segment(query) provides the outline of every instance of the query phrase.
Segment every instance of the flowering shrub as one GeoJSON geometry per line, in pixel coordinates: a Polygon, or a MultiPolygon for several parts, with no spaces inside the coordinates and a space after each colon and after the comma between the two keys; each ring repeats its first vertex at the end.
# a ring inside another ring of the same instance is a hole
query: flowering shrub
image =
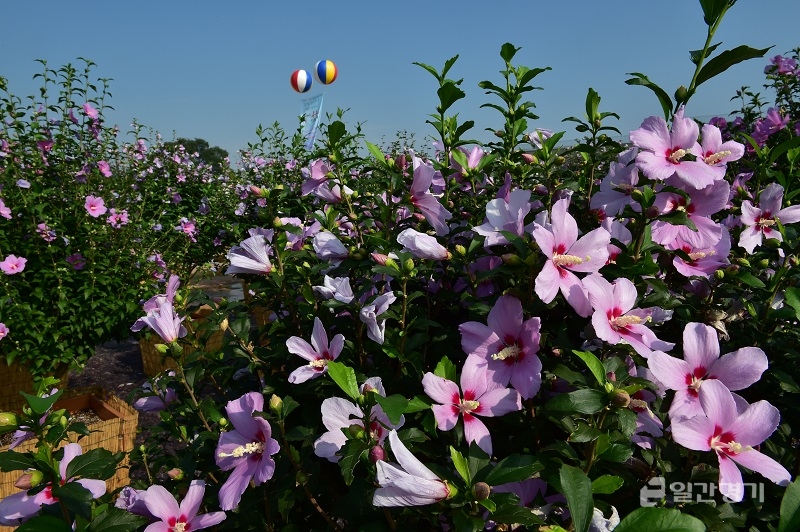
{"type": "Polygon", "coordinates": [[[226,181],[193,164],[180,146],[169,152],[140,138],[134,143],[117,146],[117,130],[104,124],[103,110],[108,94],[104,80],[94,81],[90,76],[92,64],[88,62],[82,73],[69,64],[55,72],[44,65],[40,95],[25,102],[10,93],[5,79],[0,78],[0,88],[5,94],[0,101],[0,281],[0,320],[3,329],[0,351],[8,362],[21,361],[37,378],[82,366],[97,345],[113,337],[127,338],[130,321],[135,317],[140,299],[156,290],[155,280],[164,278],[166,259],[184,276],[214,257],[213,241],[222,246],[219,231],[226,227],[232,208],[225,202],[234,197],[226,181]]]}
{"type": "MultiPolygon", "coordinates": [[[[655,92],[666,115],[646,118],[624,147],[606,136],[613,113],[599,111],[600,95],[589,89],[584,118],[569,117],[586,139],[570,149],[557,146],[564,133],[530,129],[533,105],[521,98],[545,70],[514,65],[515,46],[501,47],[504,83],[481,82],[503,119],[497,142],[478,147],[463,138],[473,125],[446,113],[466,93],[448,75],[457,58],[447,61],[442,71],[420,64],[438,80],[439,105],[431,123],[439,134],[433,159],[409,151],[387,153],[368,142],[369,157],[357,155],[361,136],[336,119],[327,125],[322,143],[299,178],[284,182],[286,164],[260,165],[248,193],[265,200],[258,222],[228,253],[229,273],[247,280],[247,302],[215,301],[179,287],[174,276],[165,292],[148,300],[134,328],[151,328],[161,337],[160,352],[179,360],[178,369],[151,382],[136,403],[149,410],[161,409],[161,421],[131,458],[141,475],[110,508],[93,505],[85,492],[81,504],[62,503],[67,523],[80,510],[120,520],[120,529],[181,530],[203,526],[231,529],[427,530],[432,529],[666,530],[795,529],[800,518],[794,429],[797,425],[799,296],[794,167],[800,143],[792,133],[798,117],[777,111],[791,138],[764,142],[692,120],[689,103],[699,85],[728,66],[767,53],[741,46],[709,58],[716,46],[693,53],[696,75],[671,98],[641,73],[628,80],[655,92]],[[216,308],[201,326],[187,327],[186,309],[203,302],[216,308]],[[203,341],[211,331],[224,331],[223,348],[207,350],[203,341]]],[[[710,42],[730,2],[701,1],[710,42]]],[[[0,519],[28,519],[31,526],[48,516],[5,514],[0,519]]],[[[16,468],[13,454],[0,454],[0,468],[16,468]]]]}

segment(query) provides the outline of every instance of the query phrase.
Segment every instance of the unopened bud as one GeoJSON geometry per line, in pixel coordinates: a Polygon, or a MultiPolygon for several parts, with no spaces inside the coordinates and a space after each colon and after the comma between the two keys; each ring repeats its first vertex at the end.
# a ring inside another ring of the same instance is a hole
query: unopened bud
{"type": "Polygon", "coordinates": [[[460,244],[456,244],[455,249],[456,253],[460,256],[466,256],[467,252],[466,247],[460,244]]]}
{"type": "Polygon", "coordinates": [[[404,263],[404,267],[405,271],[409,273],[413,271],[415,267],[415,265],[413,259],[409,258],[404,263]]]}
{"type": "Polygon", "coordinates": [[[275,217],[273,221],[273,226],[277,228],[283,226],[283,221],[279,218],[281,217],[275,217]]]}
{"type": "Polygon", "coordinates": [[[688,90],[685,86],[681,85],[675,92],[674,96],[677,103],[685,103],[689,96],[688,90]]]}
{"type": "Polygon", "coordinates": [[[17,480],[14,485],[16,488],[27,491],[39,485],[43,479],[43,472],[36,470],[23,473],[17,480]]]}
{"type": "Polygon", "coordinates": [[[171,354],[174,358],[179,359],[182,357],[184,351],[183,350],[183,346],[179,345],[177,341],[173,341],[169,346],[170,348],[171,354]]]}
{"type": "Polygon", "coordinates": [[[168,350],[169,350],[169,346],[165,344],[155,344],[155,350],[162,355],[167,354],[168,350]]]}
{"type": "Polygon", "coordinates": [[[387,257],[384,261],[385,266],[399,270],[399,267],[396,261],[390,257],[387,257]]]}
{"type": "Polygon", "coordinates": [[[363,439],[366,433],[364,429],[361,425],[353,424],[348,427],[348,432],[351,437],[355,439],[363,439]]]}
{"type": "Polygon", "coordinates": [[[606,376],[607,380],[612,381],[610,382],[615,382],[616,380],[615,372],[611,371],[612,372],[607,372],[606,376]]]}
{"type": "Polygon", "coordinates": [[[59,423],[62,427],[66,428],[68,424],[68,420],[66,416],[62,415],[59,419],[59,423]]]}
{"type": "Polygon", "coordinates": [[[489,498],[491,491],[491,487],[484,482],[478,482],[472,486],[472,493],[476,500],[485,500],[489,498]]]}
{"type": "Polygon", "coordinates": [[[142,454],[146,454],[146,448],[144,444],[143,444],[139,446],[139,452],[142,454]]]}
{"type": "Polygon", "coordinates": [[[254,185],[250,185],[249,188],[252,194],[253,194],[260,197],[264,197],[266,194],[265,195],[265,190],[259,187],[254,185]]]}
{"type": "Polygon", "coordinates": [[[631,197],[636,201],[640,201],[643,199],[643,195],[642,191],[638,189],[634,189],[631,193],[631,197]]]}
{"type": "Polygon", "coordinates": [[[504,131],[501,130],[496,130],[494,133],[496,137],[503,138],[505,134],[504,131]]]}
{"type": "Polygon", "coordinates": [[[625,390],[617,389],[611,396],[611,403],[615,406],[621,408],[626,408],[630,404],[631,400],[630,395],[625,390]]]}
{"type": "Polygon", "coordinates": [[[724,279],[725,275],[725,274],[724,270],[720,269],[714,272],[714,275],[716,279],[720,280],[724,279]]]}
{"type": "Polygon", "coordinates": [[[387,255],[379,253],[374,252],[370,254],[370,255],[373,261],[380,265],[386,265],[386,261],[389,257],[387,255]]]}
{"type": "Polygon", "coordinates": [[[184,477],[184,473],[182,469],[178,468],[172,468],[174,469],[170,469],[167,473],[167,476],[172,480],[179,481],[183,479],[184,477]]]}
{"type": "Polygon", "coordinates": [[[517,266],[523,263],[522,259],[518,255],[511,253],[506,253],[501,256],[503,263],[512,266],[517,266]]]}
{"type": "Polygon", "coordinates": [[[773,238],[768,238],[770,239],[766,239],[765,244],[768,247],[775,249],[780,247],[781,243],[782,242],[777,239],[773,238]]]}
{"type": "Polygon", "coordinates": [[[403,154],[395,158],[395,163],[400,169],[404,169],[405,168],[407,163],[405,154],[403,154]]]}
{"type": "Polygon", "coordinates": [[[226,417],[221,417],[218,422],[218,425],[221,427],[226,427],[229,423],[229,422],[226,417]]]}
{"type": "Polygon", "coordinates": [[[384,448],[378,445],[371,448],[369,452],[369,460],[374,463],[380,460],[385,460],[386,454],[384,448]]]}
{"type": "Polygon", "coordinates": [[[18,421],[17,417],[14,413],[10,412],[2,412],[0,415],[0,429],[16,429],[18,426],[18,421]]]}
{"type": "Polygon", "coordinates": [[[308,482],[309,478],[308,474],[302,470],[298,470],[296,474],[296,486],[300,486],[304,485],[308,482]]]}
{"type": "Polygon", "coordinates": [[[657,206],[653,205],[652,205],[645,210],[645,214],[648,218],[652,219],[657,218],[660,214],[660,210],[657,206]]]}
{"type": "Polygon", "coordinates": [[[751,266],[749,261],[745,258],[736,258],[735,261],[738,264],[745,267],[749,267],[751,266]]]}
{"type": "Polygon", "coordinates": [[[229,321],[227,317],[223,319],[220,324],[220,330],[224,332],[224,331],[228,330],[229,326],[229,321]]]}
{"type": "Polygon", "coordinates": [[[270,410],[276,414],[278,414],[282,411],[283,403],[282,398],[273,393],[269,401],[269,406],[270,410]]]}
{"type": "Polygon", "coordinates": [[[533,189],[534,194],[541,196],[545,196],[549,193],[548,189],[545,185],[541,184],[537,184],[533,189]]]}
{"type": "Polygon", "coordinates": [[[538,162],[538,159],[534,155],[527,153],[522,153],[521,158],[526,162],[530,164],[534,164],[538,162]]]}
{"type": "Polygon", "coordinates": [[[555,158],[555,163],[559,165],[563,165],[566,161],[565,157],[561,156],[559,156],[555,158]]]}
{"type": "MultiPolygon", "coordinates": [[[[758,263],[759,268],[765,268],[769,267],[770,263],[769,259],[761,259],[758,263]]],[[[775,239],[771,239],[769,240],[773,240],[775,239]]]]}

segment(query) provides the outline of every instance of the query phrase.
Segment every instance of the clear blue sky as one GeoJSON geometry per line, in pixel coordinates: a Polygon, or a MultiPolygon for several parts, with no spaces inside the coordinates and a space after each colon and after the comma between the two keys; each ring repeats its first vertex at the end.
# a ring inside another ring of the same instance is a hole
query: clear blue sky
{"type": "MultiPolygon", "coordinates": [[[[135,2],[40,0],[33,3],[18,1],[3,2],[0,38],[0,74],[9,80],[11,91],[20,97],[33,93],[38,86],[31,77],[41,69],[34,59],[45,59],[53,69],[84,56],[97,63],[96,75],[113,79],[111,86],[113,111],[106,118],[126,131],[133,118],[166,136],[201,137],[234,153],[256,139],[255,127],[279,121],[287,131],[295,130],[303,97],[325,92],[324,113],[346,108],[348,123],[363,122],[366,139],[378,144],[402,129],[414,133],[419,146],[435,130],[425,122],[437,104],[435,79],[412,62],[423,62],[440,69],[449,57],[460,55],[449,77],[462,78],[467,97],[454,108],[462,120],[475,119],[474,137],[486,141],[484,129],[501,127],[499,112],[478,108],[485,102],[499,103],[476,86],[481,79],[501,83],[499,49],[505,41],[521,47],[514,64],[532,67],[553,67],[535,80],[544,90],[531,93],[540,120],[530,126],[567,131],[566,139],[578,136],[569,124],[560,121],[569,115],[582,116],[587,89],[592,86],[602,97],[601,110],[617,112],[622,117],[617,125],[625,135],[647,116],[661,112],[650,90],[624,84],[627,72],[642,71],[671,94],[678,85],[688,83],[694,70],[687,51],[701,48],[706,34],[698,0],[526,1],[497,0],[448,2],[437,0],[374,1],[252,1],[246,2],[139,0],[135,2]],[[311,67],[320,59],[332,59],[339,68],[339,78],[330,86],[315,84],[305,96],[292,91],[288,81],[292,70],[311,67]]],[[[740,0],[727,15],[715,40],[723,43],[720,50],[745,44],[758,48],[774,45],[768,57],[800,46],[800,0],[740,0]]],[[[730,99],[742,84],[761,89],[765,59],[741,63],[700,88],[686,113],[694,117],[726,114],[736,107],[730,99]]]]}

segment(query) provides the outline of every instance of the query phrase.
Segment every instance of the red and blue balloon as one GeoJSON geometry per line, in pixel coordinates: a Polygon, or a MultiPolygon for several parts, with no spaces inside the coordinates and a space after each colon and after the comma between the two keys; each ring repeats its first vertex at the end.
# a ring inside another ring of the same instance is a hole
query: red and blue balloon
{"type": "Polygon", "coordinates": [[[312,83],[312,79],[310,74],[307,70],[300,69],[293,72],[290,79],[291,84],[293,89],[300,93],[304,93],[311,89],[312,83]]]}

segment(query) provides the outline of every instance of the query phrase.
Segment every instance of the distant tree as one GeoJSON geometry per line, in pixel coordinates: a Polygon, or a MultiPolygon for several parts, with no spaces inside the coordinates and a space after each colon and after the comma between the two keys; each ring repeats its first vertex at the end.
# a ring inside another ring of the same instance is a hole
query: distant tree
{"type": "Polygon", "coordinates": [[[227,151],[217,146],[211,147],[206,140],[199,138],[191,139],[179,137],[175,141],[165,143],[168,148],[174,148],[181,144],[190,155],[197,153],[196,162],[200,162],[218,169],[224,166],[224,161],[229,155],[227,151]]]}

